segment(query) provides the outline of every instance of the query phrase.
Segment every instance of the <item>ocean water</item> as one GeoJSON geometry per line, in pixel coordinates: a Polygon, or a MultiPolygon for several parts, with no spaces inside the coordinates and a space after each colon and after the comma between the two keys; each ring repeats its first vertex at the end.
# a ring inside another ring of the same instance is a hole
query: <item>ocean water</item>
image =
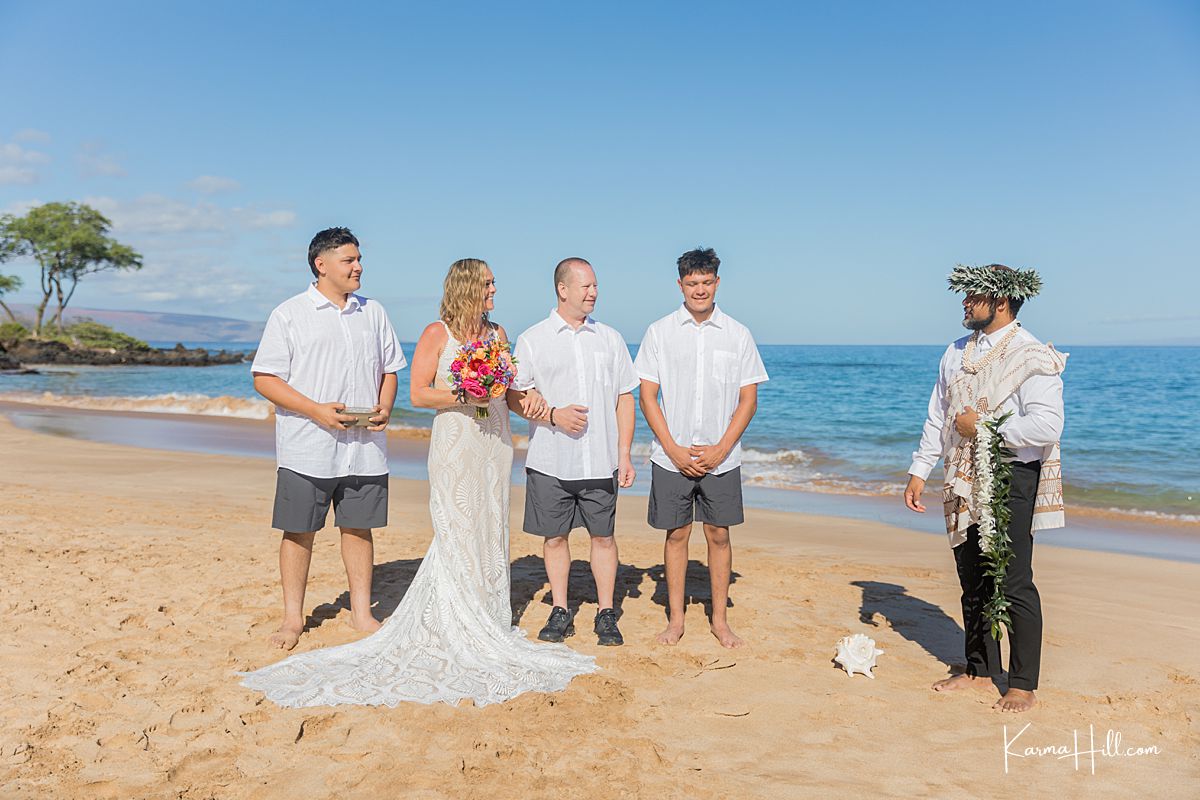
{"type": "MultiPolygon", "coordinates": [[[[760,387],[758,414],[744,437],[744,476],[749,484],[830,493],[877,495],[899,494],[917,441],[943,346],[841,346],[763,345],[760,350],[772,380],[760,387]]],[[[1070,355],[1064,379],[1067,421],[1063,444],[1065,479],[1069,503],[1188,521],[1200,520],[1200,363],[1200,347],[1074,347],[1058,345],[1070,355]]],[[[37,375],[0,375],[0,398],[98,408],[264,418],[269,406],[253,392],[247,364],[202,368],[140,367],[48,367],[37,375]]],[[[393,425],[428,428],[433,414],[408,407],[403,378],[393,425]]],[[[640,418],[634,451],[645,457],[649,449],[649,431],[640,418]]],[[[233,350],[253,348],[256,343],[206,345],[233,350]]],[[[525,422],[514,419],[514,431],[525,432],[525,422]]]]}

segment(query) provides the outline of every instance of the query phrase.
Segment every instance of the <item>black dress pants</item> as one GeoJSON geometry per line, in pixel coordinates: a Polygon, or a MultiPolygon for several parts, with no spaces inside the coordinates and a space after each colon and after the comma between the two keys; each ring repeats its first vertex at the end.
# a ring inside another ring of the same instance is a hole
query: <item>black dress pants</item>
{"type": "MultiPolygon", "coordinates": [[[[1037,689],[1040,667],[1042,618],[1039,594],[1033,580],[1032,561],[1033,539],[1031,528],[1041,462],[1014,462],[1009,502],[1011,517],[1008,532],[1014,555],[1009,565],[1004,586],[1005,595],[1010,602],[1011,629],[1006,632],[1009,643],[1009,688],[1032,690],[1037,689]]],[[[993,588],[993,579],[985,574],[986,563],[980,550],[978,526],[972,525],[968,530],[968,541],[953,549],[962,591],[961,601],[966,641],[967,675],[997,677],[1003,673],[999,642],[992,638],[989,625],[984,616],[984,608],[993,588]]]]}

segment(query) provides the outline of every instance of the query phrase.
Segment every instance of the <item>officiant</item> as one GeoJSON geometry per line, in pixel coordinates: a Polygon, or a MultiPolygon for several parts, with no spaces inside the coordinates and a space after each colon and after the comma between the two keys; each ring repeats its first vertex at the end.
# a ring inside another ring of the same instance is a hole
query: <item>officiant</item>
{"type": "Polygon", "coordinates": [[[908,509],[923,514],[922,491],[937,461],[944,460],[943,504],[947,531],[960,579],[966,662],[966,672],[936,682],[932,688],[940,692],[978,687],[990,689],[1003,672],[999,640],[1009,633],[1009,666],[1007,688],[994,707],[1020,713],[1035,706],[1040,669],[1043,613],[1032,570],[1034,531],[1065,525],[1059,447],[1064,421],[1062,378],[1066,355],[1039,341],[1015,319],[1024,302],[1038,294],[1042,284],[1037,272],[993,264],[981,267],[956,267],[949,277],[950,290],[964,293],[962,325],[973,332],[951,344],[942,356],[918,450],[914,453],[904,497],[908,509]]]}

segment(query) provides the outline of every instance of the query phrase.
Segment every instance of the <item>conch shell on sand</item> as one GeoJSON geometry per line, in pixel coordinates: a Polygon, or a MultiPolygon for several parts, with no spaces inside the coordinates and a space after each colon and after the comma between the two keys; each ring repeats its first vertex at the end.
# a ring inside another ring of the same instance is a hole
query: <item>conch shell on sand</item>
{"type": "Polygon", "coordinates": [[[875,678],[871,671],[876,665],[877,656],[885,652],[876,647],[875,641],[864,634],[860,633],[844,637],[837,642],[834,661],[842,666],[846,671],[848,676],[852,676],[856,672],[860,672],[870,678],[875,678]]]}

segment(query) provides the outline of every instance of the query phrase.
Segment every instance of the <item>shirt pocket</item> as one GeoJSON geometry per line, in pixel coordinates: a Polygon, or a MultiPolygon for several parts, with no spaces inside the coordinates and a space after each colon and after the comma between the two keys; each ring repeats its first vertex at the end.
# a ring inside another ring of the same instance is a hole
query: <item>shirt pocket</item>
{"type": "Polygon", "coordinates": [[[373,374],[379,373],[382,368],[382,360],[381,343],[378,336],[371,331],[365,330],[359,332],[357,352],[356,357],[373,374]]]}
{"type": "Polygon", "coordinates": [[[594,353],[594,359],[595,363],[594,378],[597,384],[604,387],[606,391],[611,391],[615,383],[614,371],[612,359],[608,354],[602,353],[594,353]]]}
{"type": "Polygon", "coordinates": [[[712,355],[712,374],[713,380],[725,384],[736,383],[740,382],[740,371],[736,352],[731,351],[715,350],[712,355]]]}

